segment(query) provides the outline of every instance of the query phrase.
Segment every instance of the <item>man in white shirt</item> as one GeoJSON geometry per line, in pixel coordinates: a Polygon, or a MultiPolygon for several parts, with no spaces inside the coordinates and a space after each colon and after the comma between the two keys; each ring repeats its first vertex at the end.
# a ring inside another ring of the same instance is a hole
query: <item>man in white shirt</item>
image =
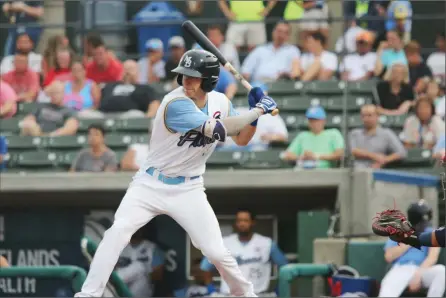
{"type": "Polygon", "coordinates": [[[446,37],[444,32],[437,35],[436,41],[436,45],[439,51],[433,53],[429,56],[427,60],[427,64],[432,71],[434,77],[439,78],[443,84],[446,83],[446,69],[445,71],[446,63],[446,37]]]}
{"type": "MultiPolygon", "coordinates": [[[[34,43],[30,37],[27,33],[22,33],[17,37],[16,42],[16,53],[22,54],[28,56],[28,64],[30,69],[35,72],[40,73],[41,71],[42,59],[42,55],[36,53],[32,51],[34,47],[34,43]]],[[[14,55],[10,55],[3,58],[1,62],[0,69],[0,73],[4,74],[11,71],[15,69],[14,64],[14,55]]]]}
{"type": "Polygon", "coordinates": [[[164,53],[164,49],[163,42],[159,39],[155,38],[147,41],[145,45],[147,53],[147,56],[143,58],[138,61],[139,77],[139,83],[146,84],[158,82],[166,76],[165,69],[165,63],[163,59],[164,53]]]}
{"type": "Polygon", "coordinates": [[[242,74],[247,80],[265,82],[273,82],[281,78],[288,78],[295,79],[299,77],[299,63],[300,51],[296,46],[288,44],[291,29],[289,23],[283,21],[278,23],[277,23],[272,33],[272,42],[267,44],[258,46],[248,55],[243,63],[241,70],[242,74]]]}
{"type": "Polygon", "coordinates": [[[370,52],[373,44],[373,35],[369,32],[363,30],[356,38],[356,45],[357,51],[356,53],[348,54],[343,60],[340,66],[341,76],[342,80],[351,81],[357,81],[368,80],[373,76],[373,72],[375,67],[377,57],[375,52],[370,52]]]}
{"type": "Polygon", "coordinates": [[[307,36],[306,41],[306,48],[308,52],[303,54],[300,60],[300,72],[302,73],[301,78],[302,81],[307,81],[318,80],[323,81],[332,79],[338,65],[338,61],[337,56],[333,53],[325,50],[324,47],[326,40],[325,36],[319,32],[315,32],[307,36]]]}
{"type": "Polygon", "coordinates": [[[222,54],[227,60],[229,62],[233,65],[235,69],[240,70],[240,65],[239,56],[236,48],[233,44],[225,42],[224,32],[221,26],[217,25],[210,25],[207,29],[207,36],[212,43],[219,49],[222,54]]]}

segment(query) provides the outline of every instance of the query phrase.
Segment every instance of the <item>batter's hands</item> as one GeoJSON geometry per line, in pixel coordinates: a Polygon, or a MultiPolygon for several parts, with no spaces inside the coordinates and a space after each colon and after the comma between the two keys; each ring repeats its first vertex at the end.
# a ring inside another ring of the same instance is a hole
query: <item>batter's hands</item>
{"type": "Polygon", "coordinates": [[[255,87],[251,89],[248,95],[248,99],[249,107],[252,108],[256,107],[256,104],[260,102],[260,101],[265,95],[261,88],[259,87],[255,87]]]}
{"type": "Polygon", "coordinates": [[[263,109],[263,110],[265,114],[270,113],[272,113],[277,107],[277,105],[273,98],[272,98],[268,96],[264,96],[260,101],[260,102],[256,104],[256,107],[263,109]]]}

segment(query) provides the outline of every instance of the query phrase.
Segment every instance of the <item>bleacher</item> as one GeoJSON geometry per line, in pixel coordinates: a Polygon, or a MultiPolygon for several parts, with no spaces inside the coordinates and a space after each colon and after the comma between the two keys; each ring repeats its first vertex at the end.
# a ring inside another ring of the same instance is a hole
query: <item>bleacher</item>
{"type": "MultiPolygon", "coordinates": [[[[114,150],[120,159],[130,144],[135,143],[145,143],[149,140],[150,128],[150,120],[146,118],[136,119],[120,119],[113,117],[102,119],[81,119],[77,136],[51,137],[32,137],[20,136],[20,125],[23,118],[33,110],[35,104],[25,103],[20,103],[18,113],[14,118],[0,121],[1,133],[7,137],[9,153],[7,157],[9,171],[66,171],[70,166],[78,151],[87,144],[86,132],[89,124],[101,122],[107,130],[106,142],[109,147],[114,150]]],[[[346,142],[348,130],[362,126],[359,110],[363,104],[372,102],[376,98],[375,89],[376,81],[371,81],[347,83],[342,81],[325,81],[304,83],[300,82],[280,81],[269,85],[269,93],[277,102],[289,132],[291,142],[299,131],[307,130],[307,120],[304,115],[306,108],[315,105],[320,105],[327,110],[327,128],[336,128],[343,132],[346,142]]],[[[215,152],[209,160],[208,167],[213,168],[263,168],[292,167],[279,159],[280,152],[284,150],[288,144],[273,144],[272,149],[266,152],[215,152]]],[[[390,166],[407,168],[430,167],[434,164],[429,150],[419,149],[410,149],[406,160],[390,166]]],[[[380,116],[381,126],[392,128],[398,135],[402,130],[406,116],[380,116]]],[[[246,90],[241,85],[233,101],[235,107],[247,106],[246,90]]],[[[165,93],[169,90],[161,83],[156,89],[165,93]]]]}

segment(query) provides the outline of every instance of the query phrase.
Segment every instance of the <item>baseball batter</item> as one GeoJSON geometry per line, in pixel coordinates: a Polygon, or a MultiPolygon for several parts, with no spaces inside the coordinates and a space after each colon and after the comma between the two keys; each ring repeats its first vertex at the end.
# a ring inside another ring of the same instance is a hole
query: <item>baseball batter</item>
{"type": "Polygon", "coordinates": [[[80,292],[75,297],[100,297],[121,252],[128,243],[133,233],[159,214],[169,215],[182,226],[189,235],[193,243],[214,265],[228,284],[231,294],[235,296],[255,297],[253,286],[243,275],[238,266],[236,261],[224,245],[218,221],[212,208],[208,202],[204,190],[202,175],[205,171],[205,163],[214,150],[218,142],[224,142],[227,136],[232,137],[238,145],[246,145],[254,134],[256,121],[262,115],[271,112],[278,107],[272,98],[264,95],[260,88],[254,88],[250,91],[248,100],[251,110],[247,114],[239,115],[234,111],[231,103],[224,94],[213,91],[219,77],[220,65],[217,58],[209,52],[201,50],[191,50],[184,54],[178,66],[172,71],[178,74],[177,81],[180,86],[165,96],[158,110],[154,120],[147,161],[135,175],[116,213],[112,227],[106,231],[93,259],[87,278],[80,292]]]}

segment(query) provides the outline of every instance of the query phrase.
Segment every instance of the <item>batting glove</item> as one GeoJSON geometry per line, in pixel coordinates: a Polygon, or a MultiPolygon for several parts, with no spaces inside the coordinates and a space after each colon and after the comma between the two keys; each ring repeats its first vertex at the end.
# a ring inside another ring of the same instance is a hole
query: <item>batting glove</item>
{"type": "Polygon", "coordinates": [[[250,108],[254,108],[256,105],[256,104],[260,102],[260,101],[265,95],[261,88],[259,87],[255,87],[251,89],[248,95],[248,100],[249,106],[250,108]]]}
{"type": "Polygon", "coordinates": [[[272,98],[268,96],[264,96],[255,106],[263,109],[265,114],[270,113],[272,113],[277,107],[277,105],[273,98],[272,98]]]}

